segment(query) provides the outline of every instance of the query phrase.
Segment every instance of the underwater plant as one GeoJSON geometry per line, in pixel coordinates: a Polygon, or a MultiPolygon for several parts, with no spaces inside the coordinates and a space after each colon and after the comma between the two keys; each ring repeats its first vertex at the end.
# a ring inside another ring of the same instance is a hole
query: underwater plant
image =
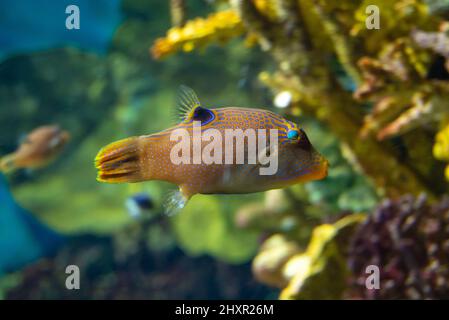
{"type": "Polygon", "coordinates": [[[152,56],[157,59],[165,57],[179,50],[187,52],[203,47],[212,41],[221,42],[225,42],[230,39],[243,33],[243,25],[235,11],[229,10],[215,13],[205,19],[199,18],[187,22],[183,27],[175,26],[169,30],[166,37],[157,39],[151,50],[152,56]]]}
{"type": "MultiPolygon", "coordinates": [[[[443,161],[449,162],[449,123],[441,129],[438,133],[436,137],[436,141],[433,149],[433,153],[436,159],[443,161]]],[[[445,174],[447,180],[449,180],[449,163],[446,167],[445,174]]]]}
{"type": "Polygon", "coordinates": [[[418,197],[405,196],[397,200],[385,200],[360,226],[352,237],[348,252],[348,259],[349,267],[353,275],[346,293],[347,298],[370,299],[446,299],[449,295],[449,198],[445,197],[434,204],[429,204],[426,196],[422,195],[418,197]],[[375,290],[367,288],[365,284],[367,275],[365,270],[368,265],[375,265],[379,267],[380,275],[379,288],[375,290]]]}

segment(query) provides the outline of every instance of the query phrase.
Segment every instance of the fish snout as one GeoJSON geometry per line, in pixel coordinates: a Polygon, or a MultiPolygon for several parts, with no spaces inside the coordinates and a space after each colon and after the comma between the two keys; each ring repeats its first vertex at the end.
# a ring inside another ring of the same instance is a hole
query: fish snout
{"type": "Polygon", "coordinates": [[[321,174],[319,179],[323,179],[327,177],[329,168],[329,161],[322,156],[321,155],[322,159],[321,164],[321,168],[320,172],[321,174]]]}
{"type": "Polygon", "coordinates": [[[328,174],[329,165],[329,161],[322,155],[318,152],[314,150],[314,155],[313,157],[315,158],[313,162],[315,165],[314,164],[314,169],[313,171],[315,172],[314,177],[316,180],[320,180],[326,178],[328,174]]]}

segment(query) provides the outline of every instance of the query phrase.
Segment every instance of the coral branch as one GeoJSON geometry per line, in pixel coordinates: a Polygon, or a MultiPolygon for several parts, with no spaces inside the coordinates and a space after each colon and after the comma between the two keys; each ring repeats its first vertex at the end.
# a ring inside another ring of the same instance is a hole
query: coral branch
{"type": "Polygon", "coordinates": [[[184,27],[172,27],[167,33],[166,37],[157,39],[151,49],[151,54],[156,60],[167,56],[179,50],[188,51],[203,47],[213,42],[225,42],[234,37],[242,35],[244,31],[243,25],[238,15],[233,10],[228,10],[213,14],[204,19],[197,18],[186,23],[184,27]]]}
{"type": "Polygon", "coordinates": [[[323,26],[326,32],[331,39],[333,43],[334,48],[340,62],[348,75],[350,75],[354,82],[358,85],[361,81],[361,77],[355,63],[357,59],[354,52],[353,46],[348,37],[344,32],[334,17],[326,12],[318,0],[313,0],[314,10],[322,20],[323,26]]]}

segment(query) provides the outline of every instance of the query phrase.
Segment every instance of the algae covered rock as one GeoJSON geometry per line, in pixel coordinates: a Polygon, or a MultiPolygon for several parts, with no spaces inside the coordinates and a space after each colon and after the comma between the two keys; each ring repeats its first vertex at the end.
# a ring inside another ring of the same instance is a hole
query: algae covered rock
{"type": "Polygon", "coordinates": [[[289,283],[282,271],[284,266],[294,254],[299,252],[299,247],[296,241],[293,241],[281,234],[274,234],[266,240],[264,242],[260,248],[257,256],[253,259],[252,266],[253,273],[258,280],[266,284],[280,288],[284,287],[289,283]]]}
{"type": "Polygon", "coordinates": [[[288,284],[281,293],[280,299],[336,299],[341,298],[343,292],[346,287],[346,279],[348,272],[345,258],[347,254],[346,249],[351,234],[356,226],[365,219],[364,215],[353,214],[345,217],[333,224],[326,224],[316,227],[313,232],[309,245],[304,253],[295,255],[288,261],[284,267],[284,273],[289,280],[288,284]]]}
{"type": "Polygon", "coordinates": [[[308,245],[305,250],[301,250],[296,239],[286,237],[280,234],[273,235],[265,241],[253,262],[253,272],[259,281],[283,289],[280,295],[280,299],[336,299],[341,297],[346,287],[346,282],[348,271],[346,260],[348,243],[356,226],[366,218],[362,214],[353,214],[345,217],[332,224],[323,224],[314,228],[308,245]]]}

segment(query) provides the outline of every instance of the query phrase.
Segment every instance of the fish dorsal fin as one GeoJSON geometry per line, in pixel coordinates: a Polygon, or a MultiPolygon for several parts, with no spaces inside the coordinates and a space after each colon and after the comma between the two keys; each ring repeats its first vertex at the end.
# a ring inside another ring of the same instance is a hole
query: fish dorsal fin
{"type": "Polygon", "coordinates": [[[188,119],[194,109],[200,106],[199,100],[194,90],[182,84],[179,88],[177,96],[177,110],[179,117],[182,121],[188,119]]]}

